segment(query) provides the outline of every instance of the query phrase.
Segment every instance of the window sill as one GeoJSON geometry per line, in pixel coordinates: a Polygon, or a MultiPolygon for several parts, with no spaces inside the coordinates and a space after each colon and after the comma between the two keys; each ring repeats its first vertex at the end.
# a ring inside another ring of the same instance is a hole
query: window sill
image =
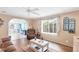
{"type": "Polygon", "coordinates": [[[56,37],[57,33],[52,33],[42,32],[42,34],[53,35],[55,35],[56,37]]]}

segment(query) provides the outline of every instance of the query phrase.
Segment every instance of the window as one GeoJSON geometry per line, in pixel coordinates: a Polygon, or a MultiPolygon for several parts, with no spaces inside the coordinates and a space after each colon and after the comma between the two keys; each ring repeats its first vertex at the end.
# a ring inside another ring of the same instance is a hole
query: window
{"type": "Polygon", "coordinates": [[[64,26],[63,27],[64,31],[68,31],[70,33],[75,33],[75,19],[74,18],[64,17],[64,21],[62,22],[64,22],[64,26]]]}
{"type": "Polygon", "coordinates": [[[56,34],[57,32],[57,26],[58,24],[57,19],[59,18],[55,18],[51,20],[42,20],[41,23],[41,29],[42,33],[46,33],[53,34],[51,33],[56,34]]]}

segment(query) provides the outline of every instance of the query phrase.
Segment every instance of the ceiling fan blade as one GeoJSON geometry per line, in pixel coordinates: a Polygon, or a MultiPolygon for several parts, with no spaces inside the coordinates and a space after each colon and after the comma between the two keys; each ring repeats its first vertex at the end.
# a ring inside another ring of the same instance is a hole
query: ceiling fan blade
{"type": "Polygon", "coordinates": [[[32,11],[36,11],[40,9],[37,8],[33,8],[32,10],[29,6],[26,10],[28,12],[32,11]]]}
{"type": "Polygon", "coordinates": [[[40,10],[37,8],[31,9],[29,6],[26,10],[26,11],[28,14],[29,16],[32,12],[32,14],[39,15],[39,14],[34,11],[40,10]]]}
{"type": "Polygon", "coordinates": [[[39,8],[35,8],[30,11],[35,11],[39,10],[39,8]]]}
{"type": "Polygon", "coordinates": [[[37,15],[41,15],[35,12],[31,11],[31,13],[37,15]]]}

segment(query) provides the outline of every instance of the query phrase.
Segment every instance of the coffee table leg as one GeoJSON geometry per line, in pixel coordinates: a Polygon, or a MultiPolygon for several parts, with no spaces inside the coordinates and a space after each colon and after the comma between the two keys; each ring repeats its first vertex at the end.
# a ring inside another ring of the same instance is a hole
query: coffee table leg
{"type": "Polygon", "coordinates": [[[43,51],[43,46],[42,48],[42,53],[43,51]]]}
{"type": "Polygon", "coordinates": [[[47,45],[47,51],[49,48],[49,42],[47,45]]]}

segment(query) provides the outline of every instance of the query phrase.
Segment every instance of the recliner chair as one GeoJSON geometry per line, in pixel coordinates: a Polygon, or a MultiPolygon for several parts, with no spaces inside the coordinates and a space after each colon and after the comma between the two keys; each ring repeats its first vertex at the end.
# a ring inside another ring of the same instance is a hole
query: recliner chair
{"type": "Polygon", "coordinates": [[[30,40],[34,38],[36,36],[35,29],[28,29],[27,32],[27,39],[30,40]]]}

